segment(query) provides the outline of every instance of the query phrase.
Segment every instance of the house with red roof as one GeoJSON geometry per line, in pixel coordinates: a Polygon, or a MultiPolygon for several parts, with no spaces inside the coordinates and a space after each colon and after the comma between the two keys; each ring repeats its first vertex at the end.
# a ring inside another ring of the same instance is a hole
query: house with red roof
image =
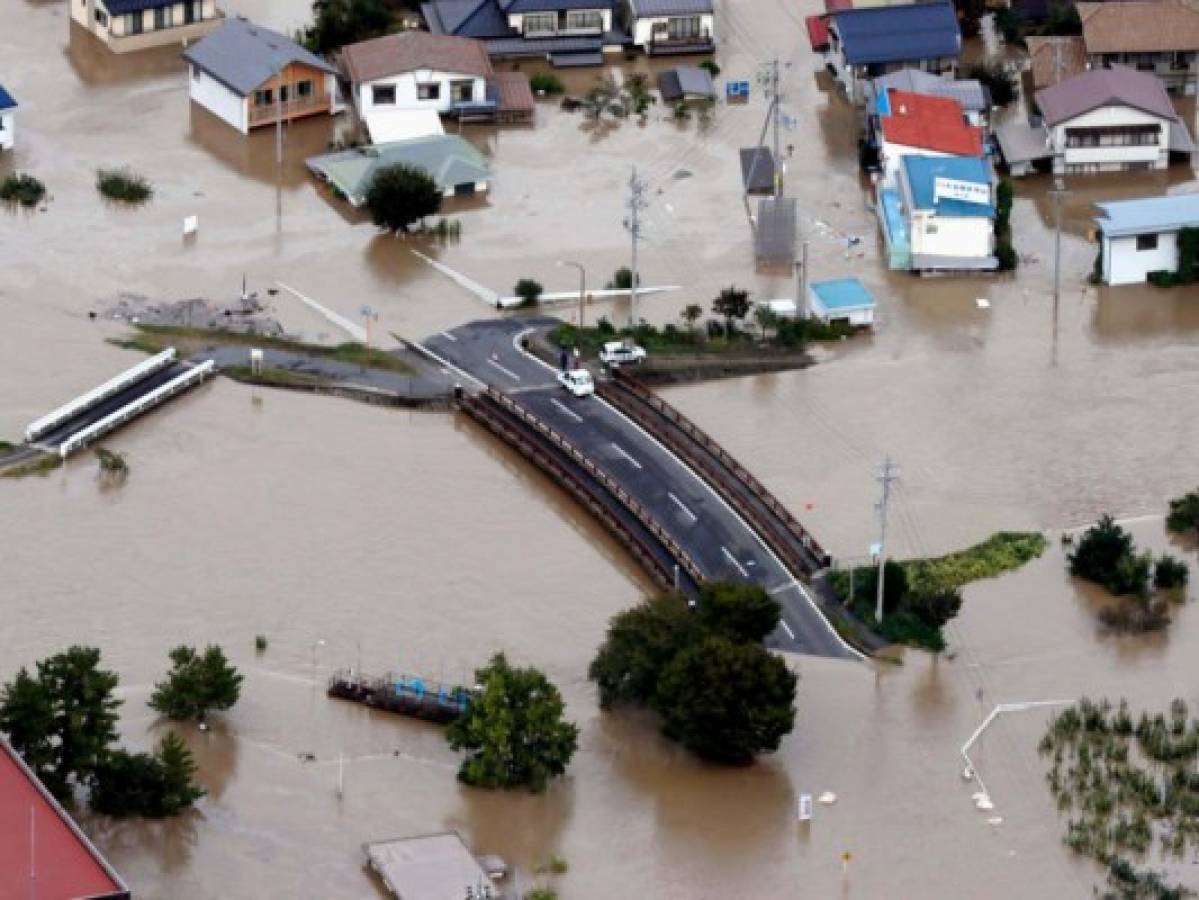
{"type": "Polygon", "coordinates": [[[984,145],[982,128],[968,124],[961,103],[951,98],[888,89],[879,95],[877,102],[879,159],[883,184],[894,185],[903,156],[947,157],[951,156],[982,157],[984,145]]]}
{"type": "Polygon", "coordinates": [[[61,806],[46,789],[8,742],[0,735],[0,900],[130,900],[130,890],[61,806]]]}

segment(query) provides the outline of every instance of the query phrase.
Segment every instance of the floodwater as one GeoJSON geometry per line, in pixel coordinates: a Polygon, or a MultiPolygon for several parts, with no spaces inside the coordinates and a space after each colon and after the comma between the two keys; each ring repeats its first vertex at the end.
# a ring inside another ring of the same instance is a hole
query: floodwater
{"type": "MultiPolygon", "coordinates": [[[[778,753],[745,770],[707,767],[664,742],[641,716],[599,714],[585,672],[609,618],[644,595],[646,580],[576,507],[479,430],[450,416],[401,412],[214,382],[112,438],[133,469],[122,488],[104,489],[86,456],[45,478],[0,483],[0,677],[76,641],[98,645],[123,682],[125,740],[144,748],[160,729],[144,703],[174,644],[220,642],[247,675],[243,701],[208,734],[189,734],[209,794],[195,814],[169,823],[82,821],[141,898],[360,897],[378,893],[362,869],[362,842],[449,828],[526,870],[553,852],[569,859],[563,897],[1087,897],[1098,873],[1067,855],[1034,749],[1046,714],[1014,715],[992,726],[976,756],[1004,823],[994,827],[972,808],[957,749],[996,702],[1126,694],[1135,705],[1162,706],[1179,694],[1196,707],[1194,610],[1181,608],[1168,634],[1138,640],[1100,635],[1095,598],[1066,579],[1060,548],[1015,575],[970,587],[943,659],[909,652],[902,667],[801,659],[797,727],[778,753]],[[582,741],[568,777],[540,798],[470,791],[454,782],[455,759],[436,729],[325,699],[319,683],[337,665],[459,679],[497,650],[545,669],[562,688],[582,741]],[[804,828],[794,821],[798,794],[838,793],[804,828]],[[265,655],[252,652],[256,633],[269,637],[265,655]]],[[[17,151],[0,164],[39,175],[53,194],[44,213],[0,215],[0,436],[12,438],[34,417],[132,361],[102,340],[120,328],[86,318],[121,291],[168,299],[288,285],[352,317],[366,303],[381,314],[376,332],[418,337],[491,312],[409,252],[413,246],[501,292],[528,274],[555,291],[574,288],[574,270],[554,267],[557,259],[584,261],[593,285],[627,262],[622,190],[634,162],[651,186],[641,255],[643,283],[683,288],[642,300],[637,314],[661,323],[734,282],[762,298],[794,295],[789,272],[755,269],[735,152],[757,140],[765,104],[718,108],[711,122],[591,123],[544,103],[535,129],[466,129],[494,159],[496,179],[487,200],[446,212],[462,220],[462,241],[448,246],[385,237],[317,192],[302,165],[345,125],[311,120],[289,130],[280,167],[272,131],[242,139],[187,103],[185,77],[171,53],[113,59],[71,30],[63,3],[0,0],[0,78],[21,102],[17,151]],[[155,183],[155,201],[139,211],[106,207],[91,187],[96,167],[128,163],[155,183]],[[183,240],[181,219],[196,214],[200,234],[183,240]]],[[[890,453],[901,469],[890,520],[890,550],[901,555],[946,552],[1002,528],[1063,528],[1108,511],[1134,517],[1137,540],[1159,552],[1167,544],[1159,517],[1166,498],[1197,485],[1199,297],[1194,290],[1096,289],[1084,283],[1096,250],[1086,239],[1093,200],[1192,188],[1189,172],[1072,180],[1064,208],[1062,297],[1052,302],[1054,209],[1043,178],[1018,182],[1013,224],[1023,264],[1017,277],[921,280],[885,273],[854,152],[854,119],[803,44],[802,17],[816,2],[723,0],[718,17],[724,74],[751,79],[773,52],[781,53],[787,99],[788,190],[800,198],[814,277],[858,274],[880,297],[878,334],[824,351],[813,369],[671,390],[670,397],[752,468],[841,558],[863,553],[874,536],[875,467],[890,453]]],[[[285,31],[304,23],[303,2],[244,0],[226,5],[285,31]]],[[[308,339],[342,339],[282,291],[272,313],[308,339]]],[[[570,89],[586,89],[593,73],[571,72],[570,89]]],[[[589,309],[623,320],[627,303],[589,309]]]]}

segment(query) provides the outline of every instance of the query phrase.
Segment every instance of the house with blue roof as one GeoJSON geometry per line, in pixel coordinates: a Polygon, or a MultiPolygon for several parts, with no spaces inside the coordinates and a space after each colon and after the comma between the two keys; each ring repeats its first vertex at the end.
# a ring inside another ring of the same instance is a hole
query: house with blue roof
{"type": "Polygon", "coordinates": [[[71,0],[69,7],[73,22],[98,39],[112,51],[122,53],[162,46],[188,44],[207,35],[220,25],[224,14],[216,5],[216,0],[71,0]]]}
{"type": "Polygon", "coordinates": [[[840,321],[855,327],[873,327],[876,304],[874,297],[857,277],[844,277],[836,279],[817,281],[809,283],[807,301],[809,315],[829,324],[840,321]]]}
{"type": "Polygon", "coordinates": [[[15,142],[15,111],[17,107],[17,103],[4,87],[0,84],[0,151],[11,150],[15,142]]]}
{"type": "Polygon", "coordinates": [[[933,1],[890,6],[872,6],[840,10],[832,13],[829,20],[829,41],[825,56],[826,62],[853,103],[863,102],[865,84],[874,78],[905,68],[911,68],[937,75],[955,72],[962,48],[961,34],[952,0],[933,1]]]}
{"type": "Polygon", "coordinates": [[[878,206],[880,222],[889,252],[891,268],[924,272],[994,270],[999,266],[995,253],[995,196],[993,171],[982,157],[932,157],[908,155],[902,157],[895,187],[880,189],[878,206]]]}
{"type": "Polygon", "coordinates": [[[1101,214],[1094,219],[1099,231],[1101,280],[1107,285],[1121,285],[1146,282],[1150,272],[1161,271],[1175,273],[1179,267],[1179,234],[1182,230],[1199,228],[1199,192],[1158,197],[1142,198],[1095,204],[1101,214]]]}

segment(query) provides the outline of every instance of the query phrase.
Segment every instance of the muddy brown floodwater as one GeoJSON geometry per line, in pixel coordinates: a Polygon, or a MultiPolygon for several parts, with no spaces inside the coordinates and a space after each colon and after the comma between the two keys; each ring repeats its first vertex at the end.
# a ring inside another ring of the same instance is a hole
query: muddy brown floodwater
{"type": "MultiPolygon", "coordinates": [[[[448,828],[526,869],[555,851],[570,860],[564,897],[1088,897],[1098,872],[1066,854],[1035,750],[1045,713],[1003,719],[985,736],[977,757],[1004,824],[993,827],[972,807],[957,748],[996,702],[1109,694],[1157,707],[1180,694],[1196,707],[1196,613],[1183,607],[1167,636],[1118,640],[1098,633],[1095,598],[1067,580],[1059,547],[1016,574],[970,587],[943,659],[910,652],[900,667],[801,659],[797,727],[778,753],[747,769],[712,769],[667,744],[637,715],[600,715],[584,672],[611,615],[635,603],[649,587],[626,558],[565,498],[473,426],[449,416],[404,413],[214,382],[112,438],[133,468],[122,488],[103,489],[87,456],[46,478],[0,483],[0,677],[76,641],[97,645],[122,679],[124,739],[145,748],[160,730],[145,702],[175,643],[220,642],[247,675],[243,701],[208,734],[187,733],[209,794],[196,813],[166,824],[81,819],[141,898],[363,897],[377,892],[362,870],[363,841],[448,828]],[[539,798],[462,789],[439,730],[325,699],[320,686],[331,668],[350,664],[458,679],[499,649],[558,681],[581,728],[581,748],[568,776],[539,798]],[[794,822],[797,795],[831,790],[841,798],[803,829],[794,822]],[[346,758],[344,798],[335,796],[338,756],[346,758]],[[255,633],[271,642],[262,657],[252,652],[255,633]]],[[[462,220],[462,241],[445,247],[383,237],[314,189],[301,164],[344,126],[321,120],[295,125],[278,168],[272,132],[241,138],[187,102],[185,76],[172,52],[114,59],[71,31],[64,3],[0,0],[0,78],[21,102],[18,147],[0,166],[38,174],[53,195],[45,212],[0,216],[0,438],[132,360],[102,340],[118,330],[85,315],[123,290],[156,298],[232,295],[244,274],[259,292],[279,280],[351,316],[370,303],[385,329],[414,338],[491,312],[409,253],[415,246],[500,291],[525,274],[563,291],[575,284],[558,259],[585,261],[594,284],[626,261],[621,189],[634,162],[652,185],[642,256],[643,281],[684,288],[645,300],[638,313],[660,323],[734,282],[762,297],[793,295],[789,273],[755,270],[735,154],[758,134],[765,104],[718,108],[711,122],[672,123],[655,109],[646,124],[594,125],[542,103],[535,129],[466,129],[493,158],[497,177],[487,199],[449,212],[462,220]],[[154,202],[139,211],[106,207],[91,186],[97,165],[130,164],[155,184],[154,202]],[[199,215],[196,239],[180,239],[180,221],[199,215]]],[[[727,75],[748,78],[775,51],[786,63],[788,190],[799,197],[815,276],[859,274],[880,298],[878,334],[827,350],[811,370],[676,389],[669,396],[743,460],[842,557],[864,553],[873,533],[874,468],[888,453],[901,465],[890,547],[900,556],[949,551],[1002,528],[1060,528],[1108,511],[1134,517],[1137,540],[1157,551],[1167,545],[1160,518],[1165,498],[1197,484],[1199,296],[1194,290],[1094,289],[1084,283],[1095,252],[1087,237],[1093,200],[1192,188],[1190,172],[1073,180],[1065,207],[1063,296],[1052,304],[1052,207],[1043,178],[1018,182],[1013,226],[1023,262],[1017,278],[918,280],[885,272],[854,153],[854,117],[807,51],[801,22],[816,0],[720,0],[720,63],[727,75]]],[[[304,2],[241,0],[226,6],[286,31],[305,22],[304,2]]],[[[282,291],[270,305],[287,327],[312,340],[341,338],[282,291]]],[[[573,72],[570,87],[584,90],[594,73],[573,72]]],[[[618,303],[588,313],[628,317],[618,303]]],[[[1196,885],[1192,865],[1173,874],[1196,885]]]]}

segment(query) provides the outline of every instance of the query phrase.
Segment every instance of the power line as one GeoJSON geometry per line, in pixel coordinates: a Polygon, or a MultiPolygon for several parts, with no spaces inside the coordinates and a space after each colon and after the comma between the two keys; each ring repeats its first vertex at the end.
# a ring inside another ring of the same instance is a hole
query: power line
{"type": "Polygon", "coordinates": [[[649,202],[645,195],[647,188],[646,182],[637,176],[637,169],[634,164],[628,185],[629,195],[625,203],[630,215],[624,220],[624,227],[630,232],[631,246],[631,272],[629,322],[630,326],[636,325],[636,304],[639,278],[638,271],[638,245],[642,235],[641,212],[648,207],[649,202]]]}
{"type": "Polygon", "coordinates": [[[878,546],[877,604],[876,613],[876,622],[881,623],[883,619],[885,549],[888,507],[892,483],[896,481],[895,466],[889,456],[885,459],[877,480],[882,484],[882,496],[877,508],[879,512],[880,522],[880,534],[878,546]]]}

